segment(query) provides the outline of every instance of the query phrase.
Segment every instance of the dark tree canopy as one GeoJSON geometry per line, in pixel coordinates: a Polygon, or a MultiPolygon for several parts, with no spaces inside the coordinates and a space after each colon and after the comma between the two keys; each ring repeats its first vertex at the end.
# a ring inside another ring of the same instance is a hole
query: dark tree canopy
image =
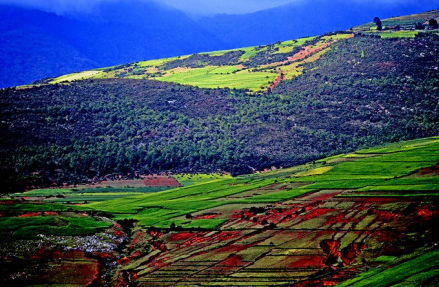
{"type": "Polygon", "coordinates": [[[424,29],[424,25],[420,22],[418,22],[417,24],[416,22],[415,29],[418,30],[423,30],[424,29]]]}
{"type": "Polygon", "coordinates": [[[375,17],[373,21],[377,26],[377,30],[380,31],[382,30],[382,23],[379,17],[375,17]]]}
{"type": "Polygon", "coordinates": [[[433,28],[434,29],[438,29],[439,27],[438,23],[436,19],[430,19],[429,22],[429,26],[433,28]]]}

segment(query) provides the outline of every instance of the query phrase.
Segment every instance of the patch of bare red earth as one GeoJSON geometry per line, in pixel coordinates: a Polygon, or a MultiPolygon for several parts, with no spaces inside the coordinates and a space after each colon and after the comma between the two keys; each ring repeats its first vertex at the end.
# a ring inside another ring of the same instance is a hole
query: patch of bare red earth
{"type": "Polygon", "coordinates": [[[179,187],[183,186],[174,178],[169,176],[148,176],[143,179],[145,186],[150,187],[179,187]]]}
{"type": "Polygon", "coordinates": [[[212,219],[216,218],[221,215],[217,213],[210,213],[208,214],[204,214],[197,216],[192,219],[194,219],[198,220],[199,219],[212,219]]]}
{"type": "Polygon", "coordinates": [[[435,222],[439,216],[437,204],[421,203],[405,198],[350,198],[334,197],[341,193],[325,191],[304,196],[289,203],[267,205],[264,212],[256,214],[247,209],[236,210],[225,225],[227,231],[190,231],[168,233],[151,230],[148,239],[155,253],[145,261],[139,269],[130,271],[132,277],[141,271],[138,280],[139,286],[176,286],[194,283],[194,285],[210,284],[217,279],[226,277],[230,280],[232,275],[246,270],[251,274],[254,265],[265,266],[254,270],[271,274],[280,270],[298,274],[287,280],[298,282],[290,286],[331,286],[353,277],[380,255],[401,255],[417,248],[429,241],[428,235],[422,242],[408,235],[423,232],[423,229],[435,222]],[[290,255],[281,255],[283,259],[270,265],[263,264],[264,260],[276,258],[274,253],[284,250],[296,250],[290,255]],[[256,252],[254,246],[262,247],[260,253],[254,255],[251,260],[244,260],[244,254],[249,250],[256,252]],[[267,243],[277,238],[279,244],[267,243]],[[171,276],[173,270],[178,270],[171,276]]]}
{"type": "Polygon", "coordinates": [[[427,168],[421,169],[412,176],[418,177],[416,176],[424,176],[428,175],[429,176],[439,175],[439,164],[437,164],[435,165],[427,168]]]}
{"type": "Polygon", "coordinates": [[[88,286],[93,283],[99,283],[100,265],[97,259],[87,256],[84,252],[76,250],[68,251],[63,251],[59,249],[50,249],[42,247],[37,252],[29,255],[25,262],[16,258],[2,258],[3,264],[7,263],[11,265],[18,264],[30,264],[26,270],[29,273],[23,278],[19,278],[13,281],[14,286],[25,286],[37,284],[43,284],[53,286],[62,286],[66,285],[73,286],[88,286]]]}
{"type": "Polygon", "coordinates": [[[282,79],[283,79],[281,75],[279,75],[271,85],[270,88],[271,93],[275,87],[279,84],[282,79]]]}
{"type": "Polygon", "coordinates": [[[4,205],[15,204],[19,203],[15,200],[0,200],[0,205],[4,205]]]}
{"type": "Polygon", "coordinates": [[[326,43],[315,47],[309,46],[305,46],[302,51],[301,51],[297,53],[293,56],[292,57],[288,57],[288,59],[290,62],[294,62],[300,60],[302,60],[311,55],[320,51],[334,43],[330,42],[332,43],[326,43]]]}
{"type": "Polygon", "coordinates": [[[26,212],[28,213],[24,213],[16,217],[27,217],[44,216],[42,215],[46,216],[51,215],[55,216],[60,214],[57,212],[26,212]]]}

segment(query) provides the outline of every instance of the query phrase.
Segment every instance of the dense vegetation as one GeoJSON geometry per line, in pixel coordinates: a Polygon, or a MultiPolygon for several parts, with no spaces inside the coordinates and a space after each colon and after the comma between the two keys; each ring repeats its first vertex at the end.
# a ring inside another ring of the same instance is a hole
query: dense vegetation
{"type": "MultiPolygon", "coordinates": [[[[1,160],[3,191],[8,191],[17,179],[25,185],[31,180],[36,184],[45,184],[77,181],[113,173],[132,176],[136,174],[170,171],[226,171],[239,174],[276,166],[289,166],[333,154],[391,141],[435,135],[439,130],[439,70],[437,65],[439,56],[439,37],[433,33],[409,38],[379,39],[361,36],[335,42],[319,58],[301,63],[302,73],[290,80],[283,80],[270,92],[249,94],[245,90],[227,89],[205,89],[155,81],[127,79],[95,79],[21,89],[16,88],[1,90],[1,160]]],[[[179,63],[207,65],[215,61],[226,65],[242,56],[242,51],[220,55],[204,55],[174,60],[160,65],[172,65],[179,63]]],[[[260,59],[256,50],[255,60],[260,59]]]]}
{"type": "Polygon", "coordinates": [[[439,56],[439,36],[433,35],[424,37],[420,35],[414,39],[392,39],[384,40],[358,37],[341,41],[319,60],[306,65],[306,75],[289,81],[282,81],[272,92],[284,95],[290,95],[295,123],[299,126],[307,125],[316,129],[334,131],[343,134],[376,138],[385,137],[390,140],[406,137],[421,137],[431,133],[436,135],[439,114],[438,97],[439,80],[437,60],[439,56]]]}

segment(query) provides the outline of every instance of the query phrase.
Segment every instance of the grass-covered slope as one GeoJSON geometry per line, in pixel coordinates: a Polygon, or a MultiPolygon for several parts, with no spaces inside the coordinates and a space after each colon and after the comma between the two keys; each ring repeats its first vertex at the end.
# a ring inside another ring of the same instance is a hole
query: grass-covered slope
{"type": "MultiPolygon", "coordinates": [[[[139,224],[147,227],[155,225],[166,227],[170,224],[168,219],[223,205],[231,204],[262,203],[277,202],[320,190],[347,190],[342,194],[347,197],[384,196],[437,196],[439,188],[436,165],[439,161],[439,137],[401,143],[383,148],[364,150],[349,154],[321,160],[315,163],[277,171],[254,175],[242,176],[235,179],[216,180],[211,182],[155,193],[95,203],[88,205],[94,209],[120,214],[116,217],[127,217],[139,220],[139,224]],[[259,195],[257,190],[268,190],[259,195]]],[[[197,226],[192,221],[190,226],[197,226]]]]}
{"type": "MultiPolygon", "coordinates": [[[[416,14],[410,15],[406,15],[382,19],[382,24],[384,31],[389,30],[405,30],[413,30],[417,24],[421,24],[427,27],[429,20],[433,19],[437,19],[439,16],[439,10],[435,9],[437,10],[432,10],[427,12],[416,14]]],[[[361,25],[352,29],[355,31],[369,31],[369,32],[373,31],[377,32],[375,23],[366,23],[368,24],[361,25]]]]}
{"type": "Polygon", "coordinates": [[[202,88],[217,88],[246,89],[252,92],[265,92],[271,89],[274,83],[282,79],[290,79],[300,75],[303,70],[299,67],[305,63],[314,61],[330,49],[328,47],[340,40],[353,37],[353,34],[347,32],[328,36],[303,38],[295,40],[280,42],[271,45],[199,54],[165,59],[140,62],[68,75],[43,81],[50,84],[89,79],[113,78],[151,79],[195,86],[202,88]]]}
{"type": "MultiPolygon", "coordinates": [[[[79,206],[70,206],[67,194],[74,192],[78,198],[88,199],[90,193],[107,193],[103,188],[83,187],[41,190],[15,194],[0,200],[0,231],[5,240],[0,243],[0,255],[4,257],[2,267],[3,282],[67,284],[68,277],[48,279],[49,269],[72,273],[82,268],[83,260],[71,259],[69,268],[56,259],[60,256],[71,257],[62,250],[86,250],[86,260],[100,260],[99,274],[106,274],[105,283],[115,285],[121,283],[142,286],[332,286],[435,286],[439,279],[436,242],[439,213],[438,199],[439,193],[439,137],[397,143],[335,156],[295,167],[236,177],[216,175],[176,176],[187,186],[154,193],[140,194],[145,191],[133,180],[130,193],[116,199],[109,197],[79,206]],[[56,205],[45,204],[53,200],[54,194],[64,194],[56,205]],[[36,275],[29,271],[41,262],[42,270],[36,275]],[[27,267],[28,277],[13,275],[27,267]],[[31,247],[34,239],[45,252],[31,247]]],[[[120,189],[121,194],[129,191],[120,189]]]]}
{"type": "Polygon", "coordinates": [[[431,230],[438,218],[437,193],[439,185],[437,164],[439,160],[439,138],[434,138],[400,143],[338,156],[301,166],[256,175],[252,175],[163,192],[158,196],[148,195],[88,205],[93,208],[115,213],[119,216],[139,219],[139,225],[169,229],[153,234],[151,240],[162,245],[152,254],[132,258],[123,268],[137,275],[135,282],[141,286],[173,284],[177,285],[194,284],[201,286],[237,286],[244,285],[275,286],[315,286],[332,285],[350,279],[341,286],[390,286],[394,284],[417,286],[433,286],[438,279],[437,248],[431,246],[438,233],[431,230]],[[331,243],[340,244],[341,256],[336,250],[328,251],[325,246],[331,243]],[[181,228],[194,230],[205,228],[212,232],[177,231],[181,228]],[[129,210],[136,210],[137,214],[121,215],[129,210]],[[390,190],[386,186],[400,186],[390,190]]]}

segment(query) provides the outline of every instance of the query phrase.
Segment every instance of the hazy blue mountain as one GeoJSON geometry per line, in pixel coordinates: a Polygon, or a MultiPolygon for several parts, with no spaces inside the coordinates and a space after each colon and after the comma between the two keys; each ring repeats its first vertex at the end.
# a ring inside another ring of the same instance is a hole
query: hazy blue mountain
{"type": "Polygon", "coordinates": [[[34,80],[45,77],[98,66],[99,64],[88,57],[73,45],[58,35],[55,29],[64,29],[65,26],[75,26],[74,22],[52,14],[43,12],[4,6],[0,6],[0,87],[10,86],[28,83],[34,80]]]}
{"type": "Polygon", "coordinates": [[[72,16],[61,16],[51,13],[11,6],[0,5],[0,87],[5,87],[29,83],[40,78],[54,76],[81,70],[148,59],[166,57],[227,48],[229,46],[210,33],[205,31],[200,25],[188,17],[181,11],[151,2],[137,2],[106,3],[102,5],[92,13],[72,16]]]}

